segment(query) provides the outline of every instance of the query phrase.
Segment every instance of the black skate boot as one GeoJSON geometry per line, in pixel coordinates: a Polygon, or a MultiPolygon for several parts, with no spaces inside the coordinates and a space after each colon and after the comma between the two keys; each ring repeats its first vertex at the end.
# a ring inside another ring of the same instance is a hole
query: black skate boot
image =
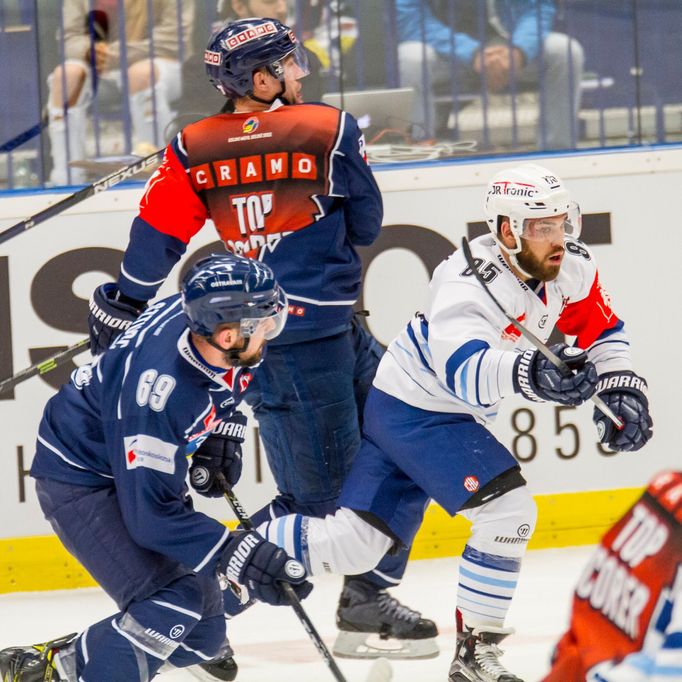
{"type": "Polygon", "coordinates": [[[375,658],[382,657],[398,659],[413,658],[431,658],[438,655],[439,649],[435,639],[439,633],[433,621],[422,618],[421,614],[403,605],[384,590],[363,579],[347,577],[340,599],[336,617],[337,626],[340,630],[332,650],[338,657],[355,658],[375,658]]]}
{"type": "Polygon", "coordinates": [[[483,626],[472,630],[464,627],[462,632],[458,632],[456,652],[449,673],[449,682],[524,682],[518,677],[507,670],[498,660],[504,652],[497,646],[505,637],[514,632],[513,628],[502,628],[491,626],[483,626]]]}
{"type": "Polygon", "coordinates": [[[75,640],[76,632],[67,636],[41,644],[21,647],[12,647],[0,651],[0,679],[4,682],[68,682],[67,675],[61,677],[54,657],[60,650],[65,648],[75,640]]]}
{"type": "Polygon", "coordinates": [[[236,679],[238,670],[237,664],[233,657],[234,653],[227,639],[225,645],[218,655],[214,660],[187,668],[194,678],[208,682],[222,681],[223,682],[231,682],[236,679]]]}

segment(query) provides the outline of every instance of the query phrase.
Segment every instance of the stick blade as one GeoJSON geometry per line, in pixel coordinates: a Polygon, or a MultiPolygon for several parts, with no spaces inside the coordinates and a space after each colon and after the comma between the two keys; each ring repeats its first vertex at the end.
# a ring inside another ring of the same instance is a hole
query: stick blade
{"type": "Polygon", "coordinates": [[[365,682],[390,682],[393,678],[393,669],[388,659],[382,657],[375,660],[373,663],[365,682]]]}

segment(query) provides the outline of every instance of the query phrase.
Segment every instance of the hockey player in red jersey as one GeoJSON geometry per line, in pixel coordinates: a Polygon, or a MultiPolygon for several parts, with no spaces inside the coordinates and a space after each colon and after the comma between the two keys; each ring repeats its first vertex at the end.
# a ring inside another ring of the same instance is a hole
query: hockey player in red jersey
{"type": "Polygon", "coordinates": [[[653,479],[642,496],[607,533],[583,572],[575,591],[570,627],[556,647],[551,671],[543,682],[662,682],[682,679],[682,472],[663,472],[653,479]]]}
{"type": "MultiPolygon", "coordinates": [[[[156,292],[193,237],[210,217],[227,250],[261,260],[271,267],[289,299],[289,318],[282,334],[271,346],[245,397],[255,413],[279,496],[255,521],[293,512],[321,516],[334,512],[338,495],[360,445],[360,419],[365,399],[382,352],[377,343],[352,316],[361,285],[361,263],[356,247],[370,245],[379,234],[383,214],[381,196],[366,159],[364,139],[353,116],[325,104],[302,104],[300,79],[307,73],[305,54],[292,31],[275,19],[243,19],[228,24],[211,37],[204,57],[211,82],[234,104],[234,113],[215,115],[188,126],[169,144],[163,164],[149,181],[133,225],[117,283],[103,284],[92,296],[90,322],[92,352],[103,352],[124,326],[133,321],[156,292]]],[[[435,624],[400,604],[384,590],[400,581],[408,553],[403,550],[366,575],[347,579],[339,605],[337,653],[353,657],[360,648],[362,634],[377,633],[396,640],[387,651],[404,656],[437,655],[435,624]]],[[[364,657],[373,651],[362,646],[364,657]]]]}

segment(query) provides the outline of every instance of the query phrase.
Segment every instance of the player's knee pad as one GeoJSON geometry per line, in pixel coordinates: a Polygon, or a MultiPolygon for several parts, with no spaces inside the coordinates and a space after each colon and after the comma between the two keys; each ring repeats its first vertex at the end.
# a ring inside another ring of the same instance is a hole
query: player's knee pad
{"type": "Polygon", "coordinates": [[[525,554],[528,542],[534,531],[537,517],[537,509],[535,501],[525,485],[508,491],[492,500],[472,509],[462,510],[462,514],[472,522],[472,534],[467,544],[482,552],[501,556],[520,557],[525,554]]]}
{"type": "Polygon", "coordinates": [[[363,519],[350,509],[341,508],[334,514],[321,519],[313,518],[307,519],[308,564],[312,574],[329,573],[352,575],[364,573],[375,567],[390,548],[393,540],[363,519]]]}

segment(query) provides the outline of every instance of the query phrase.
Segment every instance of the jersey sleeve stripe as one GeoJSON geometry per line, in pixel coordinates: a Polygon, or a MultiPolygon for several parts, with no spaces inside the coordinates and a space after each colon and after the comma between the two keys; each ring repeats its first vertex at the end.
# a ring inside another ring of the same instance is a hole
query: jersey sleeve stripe
{"type": "Polygon", "coordinates": [[[120,271],[123,276],[130,281],[136,284],[143,286],[157,287],[161,285],[165,281],[165,277],[155,281],[147,281],[139,279],[133,276],[121,265],[120,271]]]}
{"type": "Polygon", "coordinates": [[[431,366],[424,355],[416,337],[415,333],[410,322],[406,328],[408,335],[415,348],[422,363],[432,374],[433,370],[431,366]]]}
{"type": "Polygon", "coordinates": [[[226,542],[230,534],[230,530],[226,527],[225,531],[220,539],[212,549],[208,553],[199,564],[192,569],[196,573],[200,572],[212,559],[219,549],[221,549],[226,542]]]}
{"type": "Polygon", "coordinates": [[[486,349],[490,347],[488,343],[478,339],[467,342],[455,351],[446,362],[446,379],[448,387],[454,392],[457,393],[455,386],[455,375],[460,367],[474,354],[479,351],[486,349]]]}

